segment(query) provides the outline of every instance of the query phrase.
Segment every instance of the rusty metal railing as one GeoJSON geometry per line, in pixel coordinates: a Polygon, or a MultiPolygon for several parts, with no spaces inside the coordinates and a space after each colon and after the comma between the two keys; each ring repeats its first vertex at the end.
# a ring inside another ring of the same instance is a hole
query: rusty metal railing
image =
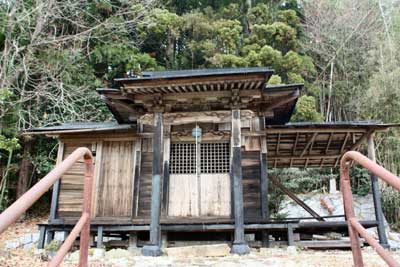
{"type": "Polygon", "coordinates": [[[92,190],[93,174],[93,157],[91,151],[85,147],[78,148],[70,155],[43,178],[2,213],[0,215],[0,234],[4,232],[7,228],[7,227],[13,223],[47,191],[56,181],[60,179],[63,174],[76,162],[83,157],[85,165],[83,202],[82,215],[77,223],[52,260],[48,264],[49,267],[54,267],[59,266],[65,256],[71,248],[75,240],[80,232],[80,250],[79,267],[88,267],[88,252],[89,244],[90,222],[92,190]]]}
{"type": "Polygon", "coordinates": [[[400,178],[374,162],[360,153],[355,151],[349,151],[344,154],[341,160],[340,171],[340,182],[345,212],[348,224],[348,229],[353,257],[354,267],[362,267],[364,266],[358,234],[366,240],[376,251],[389,266],[394,267],[400,267],[400,263],[394,260],[390,253],[381,246],[378,241],[374,239],[358,221],[355,216],[353,205],[353,198],[352,194],[349,174],[350,164],[353,160],[358,163],[369,171],[395,188],[400,191],[400,178]]]}

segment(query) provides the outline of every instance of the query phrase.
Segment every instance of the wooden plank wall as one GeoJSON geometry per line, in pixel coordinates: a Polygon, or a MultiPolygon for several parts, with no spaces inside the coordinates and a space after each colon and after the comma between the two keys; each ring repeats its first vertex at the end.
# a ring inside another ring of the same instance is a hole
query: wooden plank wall
{"type": "MultiPolygon", "coordinates": [[[[82,211],[83,194],[83,190],[84,174],[85,165],[82,159],[73,165],[61,178],[59,198],[58,207],[57,213],[59,218],[72,217],[79,217],[82,211]]],[[[92,143],[88,142],[80,143],[82,142],[64,142],[64,148],[63,159],[64,159],[79,147],[87,147],[92,150],[92,143]]]]}
{"type": "MultiPolygon", "coordinates": [[[[94,154],[94,175],[93,188],[92,215],[95,219],[110,218],[124,218],[131,217],[134,203],[133,196],[134,177],[136,156],[136,152],[139,148],[140,140],[126,135],[110,134],[108,135],[94,135],[90,137],[81,138],[70,136],[61,140],[64,145],[64,152],[61,156],[63,160],[74,151],[77,147],[88,147],[94,154]]],[[[69,170],[61,177],[57,211],[57,218],[76,218],[81,215],[83,198],[83,187],[84,165],[83,160],[80,160],[69,170]]]]}
{"type": "Polygon", "coordinates": [[[261,217],[260,186],[260,171],[261,173],[260,164],[260,151],[245,151],[244,147],[242,147],[242,162],[241,160],[242,167],[242,171],[243,179],[242,177],[243,188],[244,214],[245,218],[250,218],[261,217]]]}
{"type": "Polygon", "coordinates": [[[141,172],[139,178],[139,190],[137,214],[135,214],[139,217],[145,217],[150,218],[151,202],[151,194],[152,172],[152,139],[147,138],[142,140],[141,153],[141,169],[140,167],[141,172]]]}
{"type": "Polygon", "coordinates": [[[135,141],[106,141],[102,143],[102,154],[100,170],[95,188],[95,192],[97,196],[95,203],[95,217],[129,217],[132,215],[133,201],[133,193],[135,153],[134,154],[135,141]]]}

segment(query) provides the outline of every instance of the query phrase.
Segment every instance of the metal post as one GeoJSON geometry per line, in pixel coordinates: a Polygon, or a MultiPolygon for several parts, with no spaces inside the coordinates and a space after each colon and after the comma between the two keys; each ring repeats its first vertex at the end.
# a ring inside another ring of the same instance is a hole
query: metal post
{"type": "MultiPolygon", "coordinates": [[[[376,220],[378,224],[377,229],[379,240],[381,245],[386,248],[389,248],[389,246],[387,238],[385,231],[384,221],[381,203],[379,184],[377,176],[372,173],[370,175],[371,179],[371,183],[373,199],[374,203],[375,214],[376,220]]],[[[368,138],[368,157],[374,162],[376,162],[375,150],[374,141],[374,135],[370,134],[368,138]]]]}
{"type": "Polygon", "coordinates": [[[242,255],[250,253],[250,248],[245,240],[244,233],[244,226],[243,203],[243,191],[242,178],[241,155],[241,133],[240,114],[240,110],[236,109],[232,111],[232,126],[231,130],[232,140],[231,176],[231,178],[233,181],[233,200],[234,210],[235,228],[234,232],[235,238],[231,249],[231,253],[242,255]]]}
{"type": "Polygon", "coordinates": [[[152,172],[152,184],[151,207],[151,212],[150,235],[150,240],[149,244],[145,245],[142,250],[142,254],[145,256],[160,256],[162,253],[160,245],[161,245],[161,233],[160,222],[161,200],[161,191],[162,163],[163,145],[162,147],[163,135],[163,120],[161,112],[154,112],[154,124],[153,147],[152,172]]]}

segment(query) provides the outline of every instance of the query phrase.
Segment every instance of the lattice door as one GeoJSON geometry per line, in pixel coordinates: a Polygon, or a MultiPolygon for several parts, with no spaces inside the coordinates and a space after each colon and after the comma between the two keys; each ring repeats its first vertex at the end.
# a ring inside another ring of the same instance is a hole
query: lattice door
{"type": "Polygon", "coordinates": [[[197,145],[194,143],[172,143],[170,149],[170,174],[168,214],[171,216],[230,216],[230,184],[229,169],[230,147],[228,142],[204,142],[197,145]]]}

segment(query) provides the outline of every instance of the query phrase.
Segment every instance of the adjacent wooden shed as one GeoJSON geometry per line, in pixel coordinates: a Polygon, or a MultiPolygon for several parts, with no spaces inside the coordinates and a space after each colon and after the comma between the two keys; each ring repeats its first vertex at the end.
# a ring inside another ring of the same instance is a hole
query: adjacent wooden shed
{"type": "MultiPolygon", "coordinates": [[[[250,251],[244,236],[245,232],[256,232],[265,246],[269,239],[268,234],[277,231],[288,231],[288,242],[294,230],[309,229],[316,225],[301,224],[298,220],[275,220],[269,217],[268,204],[268,168],[310,168],[337,167],[341,155],[350,150],[356,150],[377,131],[384,131],[394,125],[371,122],[331,123],[288,123],[303,86],[299,84],[268,86],[267,82],[274,71],[267,68],[244,68],[154,72],[146,72],[140,77],[117,79],[120,88],[112,89],[108,88],[98,89],[100,95],[118,122],[96,123],[74,123],[51,127],[31,129],[28,134],[44,134],[59,138],[58,163],[79,146],[89,147],[95,156],[95,176],[92,215],[93,230],[98,234],[97,242],[100,247],[103,234],[122,233],[122,237],[129,233],[131,240],[137,239],[137,233],[148,234],[149,241],[143,248],[144,255],[159,255],[162,233],[166,236],[174,232],[219,231],[233,233],[232,253],[244,254],[250,251]]],[[[42,225],[42,232],[47,231],[50,240],[55,231],[65,231],[75,224],[81,211],[83,187],[83,162],[77,164],[54,186],[49,224],[42,225]]],[[[318,220],[321,227],[346,229],[346,223],[334,224],[309,211],[311,215],[318,220]]],[[[365,226],[377,226],[378,221],[364,222],[365,226]]]]}

